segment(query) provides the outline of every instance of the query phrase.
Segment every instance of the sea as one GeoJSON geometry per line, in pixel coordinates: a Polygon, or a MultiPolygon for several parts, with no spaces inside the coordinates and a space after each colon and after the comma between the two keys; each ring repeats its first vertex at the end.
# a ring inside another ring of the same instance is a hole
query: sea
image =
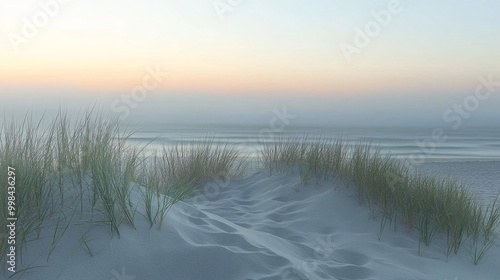
{"type": "Polygon", "coordinates": [[[196,145],[210,138],[215,145],[234,145],[253,163],[250,172],[259,170],[259,158],[261,149],[264,145],[283,139],[304,138],[310,141],[342,139],[349,147],[361,143],[367,143],[379,149],[382,154],[387,154],[406,161],[414,168],[439,177],[450,178],[460,181],[483,202],[488,203],[495,199],[500,193],[500,127],[479,127],[461,128],[456,130],[432,127],[421,127],[417,128],[401,127],[282,127],[251,125],[223,125],[212,124],[208,125],[162,125],[134,128],[136,132],[126,140],[132,145],[145,147],[146,151],[151,153],[176,144],[188,145],[196,145]]]}

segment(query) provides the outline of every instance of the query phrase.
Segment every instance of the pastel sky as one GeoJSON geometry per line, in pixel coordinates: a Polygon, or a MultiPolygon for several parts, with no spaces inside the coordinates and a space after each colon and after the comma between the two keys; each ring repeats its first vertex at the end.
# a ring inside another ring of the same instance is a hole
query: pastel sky
{"type": "Polygon", "coordinates": [[[498,17],[500,2],[496,0],[467,1],[463,0],[421,1],[399,0],[353,1],[341,0],[141,0],[60,0],[0,0],[0,95],[26,91],[32,94],[53,90],[83,92],[98,94],[129,92],[149,74],[148,69],[159,69],[170,74],[155,87],[155,94],[178,93],[215,94],[229,96],[268,94],[302,96],[341,96],[389,94],[473,92],[479,75],[500,76],[500,25],[498,17]],[[350,46],[351,53],[346,60],[345,46],[350,46]],[[364,41],[359,36],[358,29],[367,36],[364,41]],[[45,8],[39,3],[48,3],[45,8]]]}

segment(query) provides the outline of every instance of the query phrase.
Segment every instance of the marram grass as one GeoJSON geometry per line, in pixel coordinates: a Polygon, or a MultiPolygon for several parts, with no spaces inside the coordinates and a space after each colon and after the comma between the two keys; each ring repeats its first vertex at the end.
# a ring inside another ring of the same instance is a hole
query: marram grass
{"type": "Polygon", "coordinates": [[[419,231],[420,242],[428,246],[438,233],[446,237],[446,258],[452,253],[456,254],[466,241],[470,244],[469,249],[475,265],[479,262],[486,252],[493,244],[496,230],[500,224],[500,210],[495,201],[485,207],[459,182],[449,179],[436,178],[413,170],[402,161],[380,153],[380,151],[366,143],[359,143],[353,147],[349,147],[341,140],[330,140],[308,141],[307,137],[289,139],[279,139],[276,143],[266,144],[262,149],[262,163],[271,173],[285,171],[299,166],[302,182],[306,183],[313,176],[318,177],[328,174],[335,179],[341,179],[348,184],[356,187],[359,201],[378,208],[381,214],[380,239],[387,221],[395,228],[400,220],[409,228],[415,228],[419,231]]]}
{"type": "Polygon", "coordinates": [[[197,144],[189,146],[178,143],[163,149],[163,154],[159,165],[163,177],[168,179],[171,184],[187,184],[195,186],[212,179],[221,179],[226,180],[243,176],[247,166],[246,158],[242,156],[240,150],[235,146],[230,145],[226,143],[218,145],[214,144],[215,138],[206,138],[197,144]]]}
{"type": "MultiPolygon", "coordinates": [[[[38,238],[45,227],[54,229],[50,251],[46,253],[48,259],[75,217],[90,213],[99,218],[98,223],[108,224],[111,233],[119,237],[122,226],[136,227],[135,221],[139,209],[143,209],[150,226],[162,227],[166,214],[173,204],[191,195],[197,185],[213,178],[233,179],[243,174],[245,161],[240,155],[240,151],[231,145],[216,146],[209,137],[197,146],[193,147],[178,145],[151,156],[146,156],[143,148],[127,146],[127,140],[135,131],[121,131],[118,119],[91,110],[73,120],[62,112],[48,125],[28,116],[21,121],[14,121],[2,124],[0,134],[0,182],[7,182],[7,170],[9,166],[16,168],[16,212],[17,224],[16,245],[18,250],[22,251],[28,239],[38,238]],[[132,202],[131,195],[134,188],[139,188],[144,203],[137,205],[132,202]]],[[[0,194],[0,261],[5,257],[8,243],[5,232],[7,219],[7,192],[3,190],[0,194]]],[[[87,243],[89,230],[81,238],[82,245],[93,255],[87,243]]],[[[89,227],[97,222],[91,217],[89,227]]]]}
{"type": "MultiPolygon", "coordinates": [[[[105,220],[99,222],[109,225],[110,233],[119,236],[122,226],[137,227],[135,222],[139,208],[151,226],[162,227],[166,216],[173,204],[191,195],[201,183],[214,179],[230,179],[242,176],[246,170],[247,162],[237,147],[227,144],[216,144],[214,138],[207,138],[196,145],[187,146],[182,143],[166,147],[150,156],[145,155],[144,148],[127,146],[127,140],[135,131],[122,131],[117,120],[98,112],[90,111],[73,120],[62,112],[48,125],[42,125],[42,121],[28,116],[22,120],[2,124],[0,132],[0,182],[7,182],[7,167],[16,168],[16,186],[17,248],[22,251],[28,238],[39,237],[42,230],[52,227],[54,231],[50,250],[47,254],[47,260],[75,217],[89,212],[105,220]],[[132,202],[131,193],[137,187],[142,195],[142,202],[138,206],[132,202]]],[[[472,259],[476,265],[494,243],[495,231],[500,223],[500,209],[495,201],[485,208],[458,182],[431,177],[414,171],[399,160],[380,154],[379,150],[363,143],[348,148],[342,139],[313,141],[304,136],[263,145],[261,157],[263,165],[273,173],[298,169],[303,185],[311,180],[328,179],[341,180],[357,188],[359,201],[378,208],[381,214],[380,239],[387,222],[395,228],[400,221],[419,232],[420,242],[428,246],[438,234],[446,237],[446,256],[458,252],[467,241],[472,259]]],[[[4,233],[7,219],[7,192],[0,192],[0,251],[2,263],[7,249],[7,237],[4,233]]],[[[87,243],[90,233],[90,228],[81,238],[80,242],[90,255],[94,254],[87,243]]]]}

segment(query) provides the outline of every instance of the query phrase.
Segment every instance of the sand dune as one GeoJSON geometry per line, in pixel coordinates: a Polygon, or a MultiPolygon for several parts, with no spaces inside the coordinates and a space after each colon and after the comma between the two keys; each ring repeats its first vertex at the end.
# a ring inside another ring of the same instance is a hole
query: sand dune
{"type": "Polygon", "coordinates": [[[137,230],[124,223],[121,227],[121,237],[110,238],[109,226],[97,222],[91,227],[85,214],[74,218],[47,262],[46,258],[54,233],[50,227],[42,231],[41,238],[28,243],[22,255],[18,270],[27,269],[11,279],[103,279],[123,280],[162,279],[181,280],[300,279],[475,279],[499,279],[500,244],[495,244],[478,266],[474,265],[467,251],[467,243],[457,255],[451,255],[447,262],[443,251],[445,247],[444,237],[438,237],[428,248],[423,245],[421,257],[418,251],[418,233],[410,230],[400,223],[396,232],[387,226],[379,242],[377,235],[381,224],[365,206],[360,206],[352,189],[339,185],[333,189],[331,182],[299,186],[299,176],[294,174],[271,176],[265,172],[259,172],[246,178],[232,181],[225,185],[208,184],[196,196],[175,204],[169,213],[161,231],[154,226],[151,230],[143,212],[139,186],[133,191],[132,199],[140,206],[136,212],[137,230]],[[87,244],[94,256],[89,255],[87,244]]]}

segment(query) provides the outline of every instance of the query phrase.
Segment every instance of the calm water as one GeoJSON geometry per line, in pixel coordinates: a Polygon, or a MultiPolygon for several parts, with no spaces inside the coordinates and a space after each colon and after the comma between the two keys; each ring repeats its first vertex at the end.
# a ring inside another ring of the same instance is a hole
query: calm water
{"type": "Polygon", "coordinates": [[[373,145],[381,148],[382,152],[391,154],[400,157],[411,157],[418,161],[441,161],[500,160],[500,128],[481,128],[465,129],[458,131],[445,131],[442,137],[432,139],[432,129],[386,128],[307,128],[301,127],[287,128],[281,132],[273,132],[270,128],[249,126],[213,126],[207,127],[187,126],[178,127],[174,126],[143,129],[130,138],[130,141],[137,144],[144,143],[154,140],[151,146],[155,148],[180,142],[187,144],[197,144],[208,136],[213,137],[216,143],[228,143],[237,145],[251,156],[257,156],[262,143],[269,143],[275,141],[281,137],[288,138],[306,134],[311,142],[320,138],[334,138],[342,137],[349,143],[354,144],[360,141],[370,141],[373,145]]]}
{"type": "Polygon", "coordinates": [[[334,139],[342,137],[348,145],[353,145],[361,141],[368,141],[381,148],[382,153],[389,154],[402,158],[411,159],[415,167],[440,176],[451,177],[465,182],[482,200],[489,201],[500,193],[500,128],[477,128],[461,129],[456,131],[444,130],[442,136],[432,138],[433,128],[333,128],[321,127],[311,128],[300,127],[286,128],[282,131],[274,131],[270,128],[254,126],[188,126],[150,127],[142,129],[129,139],[130,144],[139,145],[150,143],[147,149],[151,151],[166,146],[181,142],[187,145],[194,145],[211,136],[216,144],[223,144],[227,143],[237,145],[247,155],[252,159],[257,160],[262,143],[271,143],[281,138],[289,138],[306,135],[310,141],[330,138],[334,139]]]}

